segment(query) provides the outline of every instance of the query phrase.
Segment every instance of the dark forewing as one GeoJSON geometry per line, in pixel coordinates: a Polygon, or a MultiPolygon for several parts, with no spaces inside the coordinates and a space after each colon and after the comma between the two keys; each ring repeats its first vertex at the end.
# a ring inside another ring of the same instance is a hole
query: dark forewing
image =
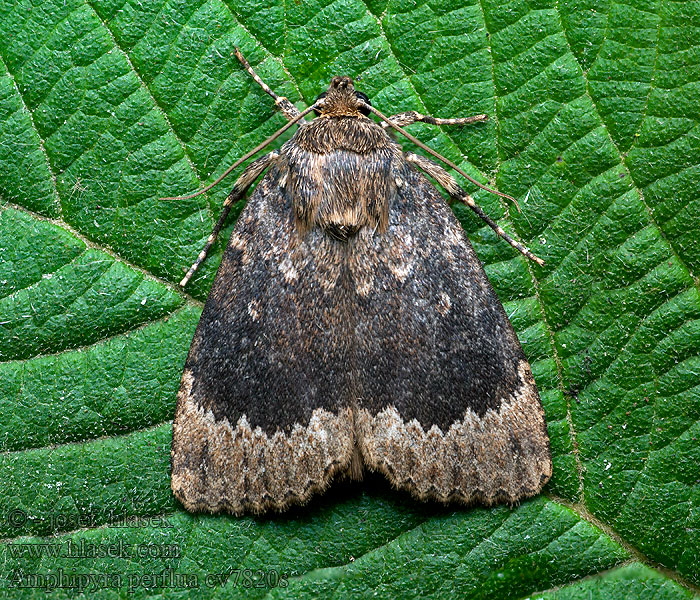
{"type": "Polygon", "coordinates": [[[337,252],[337,244],[317,229],[300,238],[296,231],[291,202],[279,184],[281,174],[274,166],[256,189],[236,225],[205,306],[187,360],[178,397],[172,445],[172,485],[175,495],[190,510],[242,512],[281,509],[291,503],[305,501],[312,493],[327,486],[334,473],[348,468],[354,445],[349,364],[350,340],[343,315],[343,255],[337,252]]]}
{"type": "Polygon", "coordinates": [[[359,408],[354,415],[364,462],[371,468],[385,472],[396,486],[408,489],[419,498],[486,502],[513,501],[537,493],[551,474],[550,452],[543,412],[531,371],[510,323],[465,234],[439,193],[426,179],[405,164],[397,163],[394,175],[400,192],[391,207],[388,231],[382,236],[360,235],[351,262],[356,289],[355,330],[359,408]]]}

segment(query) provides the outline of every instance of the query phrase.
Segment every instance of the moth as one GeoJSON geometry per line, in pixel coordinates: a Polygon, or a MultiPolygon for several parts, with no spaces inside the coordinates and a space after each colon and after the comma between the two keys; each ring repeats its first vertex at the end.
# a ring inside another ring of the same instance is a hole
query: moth
{"type": "Polygon", "coordinates": [[[289,123],[239,160],[212,185],[182,199],[204,192],[296,123],[299,127],[287,143],[250,163],[234,185],[210,238],[180,285],[185,286],[212,246],[231,207],[265,171],[236,223],[194,335],[178,393],[171,454],[171,490],[189,512],[262,513],[304,503],[342,474],[359,480],[365,470],[383,472],[393,485],[422,500],[471,504],[513,503],[538,493],[553,473],[544,413],[530,367],[503,308],[465,234],[443,197],[425,175],[432,177],[455,200],[465,203],[513,247],[535,262],[543,262],[506,233],[484,213],[441,165],[415,153],[405,153],[388,131],[394,129],[471,180],[451,162],[425,146],[402,128],[417,121],[441,125],[461,125],[486,120],[485,116],[445,120],[409,111],[386,118],[347,77],[333,77],[327,90],[302,112],[264,83],[237,49],[236,53],[244,68],[273,99],[289,123]]]}

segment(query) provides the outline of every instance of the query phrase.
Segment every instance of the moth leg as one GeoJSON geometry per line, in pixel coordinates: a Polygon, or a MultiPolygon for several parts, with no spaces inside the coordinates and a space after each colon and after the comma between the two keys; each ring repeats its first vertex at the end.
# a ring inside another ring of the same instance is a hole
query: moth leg
{"type": "Polygon", "coordinates": [[[232,205],[244,197],[248,189],[252,184],[279,156],[277,152],[272,152],[252,162],[248,166],[235,183],[232,190],[224,202],[220,216],[210,235],[209,236],[205,245],[195,261],[179,284],[182,288],[186,285],[201,264],[205,259],[209,250],[214,243],[230,211],[232,205]]]}
{"type": "Polygon", "coordinates": [[[427,158],[411,153],[406,153],[406,160],[416,165],[422,170],[433,178],[446,190],[452,199],[460,201],[470,208],[484,221],[502,238],[523,255],[540,265],[544,265],[544,261],[536,256],[528,249],[518,242],[514,240],[481,209],[474,201],[458,184],[455,178],[440,165],[427,158]]]}
{"type": "MultiPolygon", "coordinates": [[[[415,111],[408,111],[388,117],[391,122],[398,126],[405,126],[417,122],[423,122],[435,125],[464,125],[476,122],[482,122],[488,120],[488,115],[481,114],[470,117],[460,118],[438,118],[431,116],[422,114],[415,111]]],[[[385,130],[392,125],[386,122],[382,122],[381,125],[385,130]]]]}
{"type": "Polygon", "coordinates": [[[262,88],[262,89],[274,99],[276,105],[287,119],[291,120],[299,116],[300,112],[294,105],[294,104],[285,97],[278,96],[260,77],[253,69],[246,59],[243,56],[238,48],[235,48],[235,54],[244,67],[253,78],[262,88]]]}

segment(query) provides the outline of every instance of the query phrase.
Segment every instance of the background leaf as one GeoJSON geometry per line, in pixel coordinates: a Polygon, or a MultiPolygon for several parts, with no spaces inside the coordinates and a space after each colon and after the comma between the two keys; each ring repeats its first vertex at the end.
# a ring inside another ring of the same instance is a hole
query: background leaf
{"type": "Polygon", "coordinates": [[[383,0],[287,1],[57,0],[0,2],[0,380],[2,485],[0,508],[3,595],[24,598],[54,588],[54,597],[326,597],[418,597],[687,598],[699,593],[700,573],[700,307],[697,276],[700,260],[700,3],[627,0],[426,2],[383,0]],[[335,74],[350,74],[384,113],[413,109],[443,117],[489,113],[489,123],[460,129],[412,125],[412,132],[479,179],[519,198],[522,213],[483,192],[474,194],[487,211],[547,262],[543,269],[527,263],[461,207],[455,207],[523,343],[543,398],[556,468],[544,494],[515,508],[465,509],[416,503],[372,475],[361,485],[339,482],[324,496],[281,516],[257,519],[187,515],[174,500],[169,489],[170,426],[182,364],[222,251],[220,245],[184,294],[175,285],[202,247],[229,186],[188,201],[159,201],[213,181],[229,164],[284,123],[269,98],[248,78],[232,53],[238,45],[267,83],[302,107],[311,103],[335,74]]]}

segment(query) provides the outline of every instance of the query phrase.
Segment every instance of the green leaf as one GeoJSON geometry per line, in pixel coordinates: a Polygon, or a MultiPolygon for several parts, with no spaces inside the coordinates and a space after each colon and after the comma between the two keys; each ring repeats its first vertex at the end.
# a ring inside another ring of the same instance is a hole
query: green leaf
{"type": "Polygon", "coordinates": [[[700,244],[700,2],[452,0],[434,3],[395,0],[227,1],[225,0],[0,2],[0,402],[1,412],[0,575],[3,597],[34,597],[52,589],[52,597],[337,597],[686,598],[700,590],[700,244]],[[519,198],[520,212],[483,191],[474,194],[485,210],[547,262],[543,269],[526,262],[463,207],[455,207],[524,345],[543,399],[553,451],[554,475],[543,496],[511,508],[445,508],[413,501],[374,475],[361,484],[338,481],[325,495],[278,517],[189,516],[173,499],[169,485],[170,424],[182,366],[226,236],[184,294],[176,285],[207,239],[231,182],[187,202],[159,200],[202,187],[285,122],[272,102],[241,68],[232,51],[238,45],[266,82],[300,106],[308,106],[336,74],[349,74],[386,114],[412,109],[444,117],[488,113],[489,122],[460,129],[413,125],[411,131],[477,178],[519,198]]]}
{"type": "Polygon", "coordinates": [[[565,600],[583,598],[590,600],[601,600],[612,598],[619,600],[633,600],[639,598],[653,598],[659,600],[683,600],[695,597],[693,593],[661,574],[639,563],[633,563],[598,576],[595,576],[562,588],[556,591],[532,596],[530,600],[565,600]]]}

